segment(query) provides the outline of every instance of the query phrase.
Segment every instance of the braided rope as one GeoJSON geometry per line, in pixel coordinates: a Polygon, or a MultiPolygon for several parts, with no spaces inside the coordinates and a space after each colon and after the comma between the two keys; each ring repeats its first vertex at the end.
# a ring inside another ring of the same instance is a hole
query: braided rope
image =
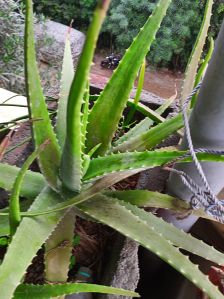
{"type": "Polygon", "coordinates": [[[224,151],[215,150],[207,149],[194,149],[193,143],[192,141],[189,122],[187,112],[189,103],[192,98],[199,90],[202,84],[203,83],[199,83],[194,89],[190,95],[188,96],[186,100],[181,102],[181,109],[182,111],[185,130],[185,134],[189,148],[189,152],[171,162],[176,162],[185,158],[191,156],[194,164],[197,170],[203,186],[203,190],[198,184],[197,185],[191,177],[182,171],[177,170],[169,167],[170,163],[166,165],[164,169],[168,170],[180,176],[182,182],[193,194],[193,195],[190,201],[191,207],[194,209],[203,208],[206,212],[206,213],[214,218],[219,222],[224,223],[224,203],[221,199],[219,201],[211,189],[205,175],[201,165],[197,157],[196,153],[206,153],[219,155],[223,155],[224,151]]]}

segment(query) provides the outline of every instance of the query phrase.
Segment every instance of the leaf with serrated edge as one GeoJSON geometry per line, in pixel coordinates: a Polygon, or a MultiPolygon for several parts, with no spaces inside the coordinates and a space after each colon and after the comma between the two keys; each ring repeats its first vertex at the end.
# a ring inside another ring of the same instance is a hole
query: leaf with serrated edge
{"type": "MultiPolygon", "coordinates": [[[[89,180],[95,177],[99,177],[104,176],[108,174],[118,172],[135,169],[145,169],[163,165],[176,159],[184,155],[187,151],[174,151],[159,150],[155,151],[133,152],[128,152],[109,155],[102,157],[95,158],[90,161],[89,166],[83,180],[89,180]]],[[[201,161],[205,161],[209,159],[215,162],[215,161],[219,162],[224,161],[224,155],[212,155],[204,153],[200,153],[196,155],[201,161]]],[[[184,162],[190,162],[191,158],[189,157],[179,161],[179,163],[184,162]]]]}
{"type": "Polygon", "coordinates": [[[181,95],[181,100],[185,100],[192,91],[194,86],[195,79],[197,72],[198,65],[204,45],[206,40],[208,29],[210,25],[210,20],[212,13],[213,0],[207,0],[204,16],[200,30],[195,44],[189,59],[189,61],[186,69],[184,82],[183,85],[181,95]]]}
{"type": "MultiPolygon", "coordinates": [[[[39,173],[30,171],[28,170],[25,175],[22,185],[20,193],[22,197],[29,198],[35,198],[41,191],[46,185],[46,181],[45,181],[43,176],[39,173]]],[[[16,177],[17,176],[20,169],[20,168],[6,164],[0,163],[0,187],[8,191],[11,191],[16,177]]]]}
{"type": "Polygon", "coordinates": [[[48,239],[45,244],[45,253],[44,257],[45,267],[45,279],[49,282],[53,282],[62,283],[67,281],[70,263],[70,260],[73,247],[73,243],[75,224],[75,219],[76,213],[75,215],[74,209],[70,209],[62,219],[54,231],[48,239]]]}
{"type": "Polygon", "coordinates": [[[49,184],[55,189],[57,188],[58,171],[60,163],[60,150],[52,127],[40,82],[40,79],[36,62],[36,57],[34,39],[33,11],[32,6],[32,0],[26,0],[26,15],[25,38],[25,64],[26,84],[28,104],[29,106],[30,118],[32,118],[33,135],[35,140],[35,146],[39,147],[47,138],[50,142],[46,147],[44,151],[39,155],[39,163],[41,170],[43,174],[46,178],[49,184]]]}
{"type": "MultiPolygon", "coordinates": [[[[61,211],[53,214],[31,218],[23,218],[18,228],[16,233],[13,237],[3,261],[0,267],[0,279],[1,299],[7,299],[11,298],[16,288],[20,283],[21,279],[36,253],[54,229],[65,211],[61,211]],[[30,250],[24,250],[24,248],[28,248],[30,250]],[[15,265],[15,259],[16,261],[16,268],[15,265]]],[[[56,203],[63,201],[59,195],[48,187],[46,187],[36,199],[29,210],[29,211],[38,210],[44,210],[55,207],[56,203]]]]}
{"type": "Polygon", "coordinates": [[[102,192],[110,197],[114,197],[130,203],[139,207],[150,208],[148,207],[167,209],[185,214],[190,213],[196,216],[201,217],[206,219],[215,220],[201,209],[193,210],[188,202],[174,197],[169,195],[157,192],[145,190],[125,190],[123,191],[106,191],[102,192]]]}
{"type": "Polygon", "coordinates": [[[218,251],[212,247],[188,234],[185,232],[166,222],[161,218],[157,217],[151,213],[148,213],[142,209],[140,209],[135,206],[121,200],[120,199],[120,204],[124,206],[134,214],[144,221],[150,226],[153,226],[155,230],[165,238],[165,239],[170,241],[174,245],[181,248],[186,250],[191,253],[195,254],[220,265],[224,265],[224,254],[218,251]]]}
{"type": "Polygon", "coordinates": [[[59,144],[62,150],[64,145],[66,134],[66,119],[67,105],[69,93],[74,76],[74,69],[70,40],[70,31],[69,31],[66,36],[64,54],[63,61],[61,78],[61,82],[60,95],[58,103],[58,108],[56,122],[56,131],[59,144]]]}
{"type": "Polygon", "coordinates": [[[153,148],[169,136],[177,131],[181,128],[183,127],[183,121],[182,116],[183,115],[179,114],[169,119],[168,119],[147,131],[133,138],[132,138],[113,148],[112,149],[111,151],[115,153],[120,152],[132,151],[136,150],[140,151],[153,148]]]}
{"type": "MultiPolygon", "coordinates": [[[[126,133],[120,137],[117,141],[114,142],[112,147],[115,147],[128,140],[130,141],[131,138],[134,138],[138,136],[139,134],[144,133],[150,129],[150,128],[154,123],[154,121],[150,118],[149,114],[148,117],[144,118],[142,121],[137,124],[126,133]]],[[[175,95],[166,100],[166,101],[155,111],[160,117],[168,107],[172,104],[176,97],[176,93],[175,95]]],[[[107,151],[109,152],[113,152],[113,149],[111,149],[107,151]]]]}
{"type": "MultiPolygon", "coordinates": [[[[203,62],[198,71],[197,75],[195,79],[194,87],[195,87],[199,84],[203,77],[205,73],[209,62],[212,56],[214,49],[214,41],[212,37],[210,39],[210,44],[208,52],[203,62]]],[[[197,93],[192,97],[191,102],[191,108],[193,108],[196,102],[198,93],[197,93]]]]}
{"type": "Polygon", "coordinates": [[[138,293],[122,289],[105,286],[98,285],[94,284],[80,283],[65,283],[67,284],[45,285],[21,285],[17,288],[13,299],[29,299],[33,298],[38,299],[48,299],[51,297],[57,297],[63,295],[67,295],[77,293],[96,293],[111,294],[123,296],[134,297],[139,297],[138,293]]]}
{"type": "Polygon", "coordinates": [[[155,254],[173,267],[206,293],[212,299],[223,299],[223,295],[219,292],[218,288],[209,281],[208,277],[201,273],[197,266],[192,263],[188,258],[188,257],[180,253],[179,249],[172,246],[171,243],[162,236],[157,233],[153,226],[148,226],[146,222],[141,219],[119,203],[119,201],[102,195],[98,195],[90,200],[79,205],[78,208],[88,215],[113,228],[127,237],[134,240],[155,254]]]}
{"type": "Polygon", "coordinates": [[[93,15],[92,21],[88,30],[83,50],[81,55],[79,61],[73,82],[72,83],[68,100],[67,111],[67,115],[66,138],[62,156],[60,174],[64,186],[73,191],[79,192],[81,188],[82,168],[83,161],[82,160],[82,139],[81,108],[83,100],[94,53],[98,36],[110,2],[110,0],[106,0],[102,1],[99,1],[93,15]]]}
{"type": "Polygon", "coordinates": [[[169,6],[172,0],[160,0],[157,5],[153,13],[140,31],[130,47],[126,52],[105,88],[94,105],[90,113],[89,122],[87,129],[87,150],[89,150],[98,144],[102,144],[97,153],[99,154],[103,154],[107,151],[120,120],[121,116],[126,104],[138,71],[152,43],[169,6]]]}

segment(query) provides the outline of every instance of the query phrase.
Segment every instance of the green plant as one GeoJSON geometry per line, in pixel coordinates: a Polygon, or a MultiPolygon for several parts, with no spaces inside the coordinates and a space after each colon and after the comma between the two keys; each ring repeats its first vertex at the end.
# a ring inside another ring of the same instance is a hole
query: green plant
{"type": "Polygon", "coordinates": [[[8,81],[16,78],[22,76],[23,74],[23,36],[24,20],[24,16],[18,1],[10,0],[0,1],[0,25],[1,29],[0,34],[0,79],[3,86],[7,85],[8,81]]]}
{"type": "MultiPolygon", "coordinates": [[[[69,41],[67,36],[63,69],[61,95],[56,127],[56,136],[51,124],[41,86],[35,59],[32,4],[32,0],[26,0],[25,63],[27,95],[31,119],[39,119],[32,122],[36,151],[21,170],[15,167],[0,163],[0,186],[7,190],[11,190],[16,204],[11,207],[9,215],[10,223],[7,222],[8,208],[1,211],[0,235],[10,235],[10,229],[14,234],[0,268],[1,299],[24,298],[25,292],[31,299],[34,293],[37,298],[48,298],[67,294],[76,291],[115,292],[115,290],[101,287],[58,284],[51,286],[32,286],[21,284],[23,275],[39,248],[46,242],[45,262],[47,279],[53,282],[65,282],[70,262],[71,245],[73,241],[74,214],[79,214],[108,225],[126,236],[135,240],[175,268],[214,299],[219,299],[223,297],[216,287],[210,283],[208,279],[178,248],[182,248],[219,264],[224,264],[224,255],[209,246],[166,223],[162,220],[138,208],[137,205],[152,204],[151,198],[156,196],[156,204],[163,206],[169,201],[170,208],[183,211],[189,205],[183,205],[182,201],[146,191],[109,191],[109,187],[119,181],[146,168],[163,165],[187,153],[165,149],[151,150],[164,139],[183,126],[181,114],[165,121],[160,115],[167,107],[167,103],[154,113],[142,105],[141,109],[149,116],[116,141],[114,141],[114,135],[127,102],[138,71],[153,41],[171,0],[159,0],[154,11],[127,51],[111,79],[101,94],[94,98],[95,102],[93,108],[89,109],[89,90],[88,78],[98,35],[110,1],[106,0],[99,0],[88,31],[84,48],[74,78],[69,41]],[[38,161],[42,174],[26,171],[28,164],[37,153],[39,157],[38,161]],[[18,194],[34,201],[27,211],[19,208],[18,194]],[[63,269],[58,276],[52,264],[53,259],[56,269],[63,269]],[[160,123],[151,128],[155,122],[160,123]],[[132,203],[133,197],[137,200],[132,203]]],[[[224,156],[201,153],[197,157],[204,161],[224,161],[224,156]]],[[[136,294],[116,289],[116,293],[136,296],[136,294]]],[[[182,161],[190,163],[191,158],[187,157],[182,161]]],[[[205,211],[200,211],[201,215],[206,216],[205,211]]]]}
{"type": "Polygon", "coordinates": [[[96,4],[96,0],[89,0],[75,1],[71,2],[70,0],[58,0],[54,1],[42,0],[34,0],[34,7],[36,12],[43,14],[51,18],[56,21],[61,22],[65,24],[69,24],[73,18],[74,22],[74,26],[79,29],[86,29],[90,22],[92,16],[92,12],[96,4]]]}

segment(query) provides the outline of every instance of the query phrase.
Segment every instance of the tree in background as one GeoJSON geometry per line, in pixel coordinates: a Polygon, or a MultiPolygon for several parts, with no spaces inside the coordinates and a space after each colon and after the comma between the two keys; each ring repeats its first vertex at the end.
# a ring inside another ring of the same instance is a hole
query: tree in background
{"type": "MultiPolygon", "coordinates": [[[[200,26],[202,15],[200,9],[200,5],[199,1],[191,0],[174,0],[171,5],[160,29],[157,35],[156,41],[153,45],[149,58],[150,62],[159,66],[167,65],[175,68],[178,67],[183,67],[186,63],[200,26]]],[[[123,50],[129,46],[133,37],[137,34],[137,30],[143,25],[148,16],[152,11],[155,5],[156,1],[140,0],[141,1],[129,0],[113,0],[109,16],[106,21],[104,28],[105,32],[111,32],[115,38],[116,49],[123,50]]]]}
{"type": "Polygon", "coordinates": [[[56,21],[60,22],[64,24],[69,25],[72,19],[74,21],[74,25],[77,29],[82,30],[86,30],[90,22],[91,16],[97,0],[73,0],[75,1],[67,0],[34,0],[34,7],[37,13],[40,13],[45,15],[56,21]]]}
{"type": "MultiPolygon", "coordinates": [[[[205,4],[205,0],[173,0],[168,12],[158,33],[156,41],[153,45],[148,58],[150,63],[160,67],[165,66],[175,69],[184,69],[196,38],[202,19],[205,4]]],[[[117,52],[123,52],[130,44],[132,40],[136,35],[139,29],[145,22],[149,14],[151,14],[157,0],[112,0],[111,7],[107,18],[103,27],[100,44],[106,46],[112,50],[116,49],[117,52]]],[[[91,19],[91,13],[96,3],[96,0],[76,0],[72,1],[68,0],[34,0],[35,6],[37,12],[42,13],[57,21],[61,22],[68,25],[73,18],[74,20],[74,25],[76,29],[85,31],[91,19]]],[[[211,29],[211,33],[215,38],[219,29],[224,15],[224,5],[223,0],[215,0],[211,29]]]]}
{"type": "MultiPolygon", "coordinates": [[[[23,52],[23,38],[24,22],[24,18],[22,10],[19,1],[9,0],[0,0],[0,57],[0,85],[3,87],[8,87],[10,82],[13,85],[18,85],[18,80],[23,73],[23,59],[24,61],[23,52]]],[[[14,86],[11,86],[13,90],[14,86]]]]}

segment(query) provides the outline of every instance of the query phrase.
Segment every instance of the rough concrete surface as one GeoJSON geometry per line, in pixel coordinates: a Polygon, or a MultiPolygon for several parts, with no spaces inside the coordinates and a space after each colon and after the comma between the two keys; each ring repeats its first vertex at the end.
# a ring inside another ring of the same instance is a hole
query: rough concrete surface
{"type": "MultiPolygon", "coordinates": [[[[110,255],[107,259],[108,263],[105,268],[105,270],[102,276],[102,284],[109,285],[113,287],[122,288],[130,290],[136,290],[139,279],[138,251],[138,245],[137,243],[122,236],[118,235],[113,248],[110,255]]],[[[102,294],[97,296],[97,299],[129,299],[130,297],[123,296],[107,295],[102,294]]]]}

